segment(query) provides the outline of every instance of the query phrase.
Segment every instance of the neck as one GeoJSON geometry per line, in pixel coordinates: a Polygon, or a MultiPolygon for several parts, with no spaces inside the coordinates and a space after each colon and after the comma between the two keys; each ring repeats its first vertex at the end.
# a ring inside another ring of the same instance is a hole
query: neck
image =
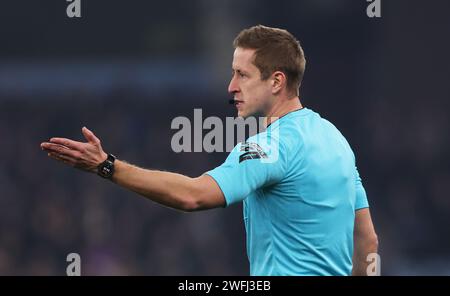
{"type": "Polygon", "coordinates": [[[265,127],[266,127],[273,122],[277,120],[281,117],[290,112],[304,108],[300,101],[298,96],[295,97],[290,99],[284,100],[278,104],[275,104],[265,117],[264,123],[265,127]]]}

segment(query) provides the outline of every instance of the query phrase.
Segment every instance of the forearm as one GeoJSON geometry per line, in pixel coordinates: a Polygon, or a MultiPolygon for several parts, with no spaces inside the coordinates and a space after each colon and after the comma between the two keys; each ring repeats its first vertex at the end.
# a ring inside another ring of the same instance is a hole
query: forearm
{"type": "Polygon", "coordinates": [[[364,276],[368,275],[368,268],[370,263],[373,267],[374,260],[368,254],[378,254],[378,241],[376,237],[370,237],[363,239],[356,240],[354,245],[353,266],[352,275],[357,276],[364,276]]]}
{"type": "Polygon", "coordinates": [[[197,206],[195,197],[197,188],[196,188],[194,179],[183,175],[174,173],[152,170],[143,169],[116,159],[115,166],[115,172],[112,181],[121,186],[140,194],[149,199],[160,204],[173,208],[185,211],[191,211],[197,209],[197,206]]]}
{"type": "Polygon", "coordinates": [[[373,261],[379,259],[378,254],[378,238],[374,228],[370,213],[370,209],[367,207],[365,208],[357,209],[355,213],[354,236],[354,242],[353,265],[352,275],[357,275],[362,276],[379,274],[381,270],[376,270],[379,266],[380,262],[373,261]]]}
{"type": "MultiPolygon", "coordinates": [[[[196,178],[192,178],[179,174],[174,173],[143,169],[129,164],[120,160],[116,160],[114,165],[115,169],[112,181],[123,187],[138,193],[157,203],[173,208],[185,211],[193,211],[221,207],[225,206],[225,199],[223,194],[217,183],[209,175],[203,175],[196,178]]],[[[96,173],[100,164],[104,163],[108,156],[102,149],[100,140],[87,128],[83,127],[82,131],[88,142],[84,143],[75,141],[65,138],[51,138],[49,142],[45,142],[41,143],[41,149],[47,152],[49,157],[85,171],[96,173]]]]}

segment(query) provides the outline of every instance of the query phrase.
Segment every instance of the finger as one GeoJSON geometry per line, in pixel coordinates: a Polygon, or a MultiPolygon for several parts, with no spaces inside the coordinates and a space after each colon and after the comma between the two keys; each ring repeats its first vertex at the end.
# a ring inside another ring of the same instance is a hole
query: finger
{"type": "Polygon", "coordinates": [[[82,130],[82,132],[87,141],[94,144],[98,144],[100,141],[94,134],[94,133],[87,128],[85,127],[83,127],[82,130]]]}
{"type": "Polygon", "coordinates": [[[49,155],[48,156],[56,160],[64,163],[74,167],[76,164],[76,160],[68,156],[62,155],[51,152],[47,154],[49,155]]]}
{"type": "Polygon", "coordinates": [[[40,144],[42,150],[54,150],[58,147],[60,147],[62,149],[69,149],[69,148],[63,145],[49,142],[44,142],[40,144]]]}
{"type": "Polygon", "coordinates": [[[81,142],[75,141],[65,138],[51,138],[50,141],[52,143],[59,144],[68,147],[68,148],[80,151],[83,149],[83,143],[81,142]]]}
{"type": "Polygon", "coordinates": [[[41,146],[44,150],[51,153],[55,153],[55,154],[68,156],[76,159],[80,158],[80,152],[71,149],[65,146],[58,144],[50,143],[46,142],[48,143],[43,143],[41,146]]]}

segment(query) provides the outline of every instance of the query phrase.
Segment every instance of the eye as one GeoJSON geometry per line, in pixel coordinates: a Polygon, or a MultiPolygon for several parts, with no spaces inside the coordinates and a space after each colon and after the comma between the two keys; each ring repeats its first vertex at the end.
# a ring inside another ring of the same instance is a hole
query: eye
{"type": "Polygon", "coordinates": [[[239,78],[243,78],[247,77],[247,75],[241,71],[239,70],[232,70],[231,75],[233,77],[237,74],[239,78]]]}
{"type": "Polygon", "coordinates": [[[236,71],[239,77],[242,78],[246,77],[246,74],[239,70],[236,71]]]}

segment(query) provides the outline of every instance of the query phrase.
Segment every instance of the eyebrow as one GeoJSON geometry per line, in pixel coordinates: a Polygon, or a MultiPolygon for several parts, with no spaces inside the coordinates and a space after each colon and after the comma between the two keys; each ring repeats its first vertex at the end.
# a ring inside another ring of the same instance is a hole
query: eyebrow
{"type": "Polygon", "coordinates": [[[236,72],[242,74],[248,75],[248,72],[245,71],[240,69],[236,69],[232,68],[233,73],[236,72]]]}

